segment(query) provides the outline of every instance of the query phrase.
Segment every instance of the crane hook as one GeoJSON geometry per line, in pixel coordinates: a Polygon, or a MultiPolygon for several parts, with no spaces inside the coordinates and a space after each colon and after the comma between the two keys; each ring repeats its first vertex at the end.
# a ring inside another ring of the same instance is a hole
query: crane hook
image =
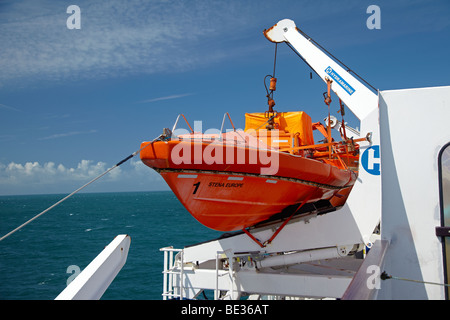
{"type": "Polygon", "coordinates": [[[329,106],[332,100],[331,99],[331,84],[333,81],[327,77],[326,76],[327,88],[327,92],[325,92],[323,93],[325,105],[329,106]]]}

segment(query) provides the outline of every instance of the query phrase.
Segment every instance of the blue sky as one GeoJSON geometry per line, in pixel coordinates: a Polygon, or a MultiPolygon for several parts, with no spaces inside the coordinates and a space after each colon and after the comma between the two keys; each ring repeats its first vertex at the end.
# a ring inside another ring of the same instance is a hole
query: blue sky
{"type": "MultiPolygon", "coordinates": [[[[0,1],[0,194],[69,193],[138,149],[141,141],[152,139],[161,133],[163,127],[172,127],[178,113],[184,113],[189,121],[203,120],[203,128],[220,128],[223,112],[229,112],[236,126],[244,128],[244,112],[261,112],[267,110],[263,77],[273,71],[274,45],[264,38],[262,31],[284,18],[290,18],[304,31],[380,90],[449,85],[448,74],[450,70],[450,4],[449,0],[369,1],[362,0],[280,1],[211,1],[152,0],[144,1],[25,1],[0,1]],[[381,10],[381,30],[369,30],[366,25],[367,6],[377,4],[381,10]],[[66,22],[70,15],[65,10],[74,3],[81,8],[81,29],[67,29],[66,22]]],[[[324,83],[316,77],[309,79],[309,68],[285,45],[279,45],[277,65],[278,86],[275,95],[276,109],[280,111],[304,110],[317,122],[327,114],[322,95],[326,88],[324,83]]],[[[164,181],[136,157],[85,190],[89,192],[168,190],[164,181]]],[[[347,120],[351,126],[358,126],[357,120],[348,115],[347,120]]],[[[332,105],[333,115],[339,109],[336,97],[332,105]]],[[[425,108],[411,112],[427,112],[425,108]]]]}

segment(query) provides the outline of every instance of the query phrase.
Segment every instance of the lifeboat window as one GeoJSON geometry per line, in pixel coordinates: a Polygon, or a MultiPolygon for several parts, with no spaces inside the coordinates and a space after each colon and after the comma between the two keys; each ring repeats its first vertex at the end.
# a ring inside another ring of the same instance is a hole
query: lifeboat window
{"type": "MultiPolygon", "coordinates": [[[[450,227],[450,142],[441,149],[439,156],[439,176],[440,197],[441,219],[441,227],[450,227]]],[[[446,236],[441,239],[443,239],[444,272],[445,283],[449,283],[450,275],[450,236],[446,236]]],[[[450,288],[446,286],[446,299],[449,299],[450,295],[450,288]]]]}

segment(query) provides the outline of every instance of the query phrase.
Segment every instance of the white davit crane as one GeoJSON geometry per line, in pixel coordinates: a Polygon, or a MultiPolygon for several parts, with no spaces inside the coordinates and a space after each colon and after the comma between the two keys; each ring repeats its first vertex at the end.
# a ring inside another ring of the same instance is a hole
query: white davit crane
{"type": "Polygon", "coordinates": [[[331,88],[335,93],[348,107],[355,115],[360,120],[364,118],[374,110],[378,108],[378,96],[371,91],[346,70],[337,63],[331,59],[310,40],[304,36],[291,19],[284,19],[269,29],[264,31],[266,38],[274,43],[286,42],[290,43],[294,48],[320,77],[326,83],[331,80],[331,88]]]}
{"type": "MultiPolygon", "coordinates": [[[[367,143],[361,142],[359,170],[358,179],[342,211],[349,211],[356,223],[361,234],[362,242],[367,243],[373,231],[377,226],[380,220],[381,210],[381,163],[380,146],[379,113],[378,108],[379,96],[366,86],[347,70],[325,53],[323,48],[319,47],[315,42],[298,29],[293,21],[289,19],[283,19],[269,29],[263,31],[265,36],[269,41],[276,43],[285,42],[298,53],[301,58],[305,61],[360,121],[360,129],[359,136],[369,138],[367,143]],[[367,202],[371,204],[370,208],[367,207],[367,202]]],[[[356,130],[351,133],[357,134],[356,130]]]]}
{"type": "MultiPolygon", "coordinates": [[[[164,252],[164,298],[194,298],[203,290],[214,290],[214,299],[238,299],[242,295],[259,295],[307,297],[342,297],[352,280],[352,275],[334,272],[344,263],[350,263],[356,273],[364,259],[355,259],[353,253],[371,245],[378,235],[374,234],[380,222],[381,212],[381,171],[378,96],[330,57],[316,44],[297,29],[293,21],[285,19],[263,32],[269,40],[276,43],[285,42],[295,50],[302,58],[322,79],[327,85],[328,96],[333,91],[339,98],[360,121],[360,137],[370,137],[370,140],[360,142],[360,157],[358,178],[344,206],[335,212],[300,216],[284,225],[286,221],[276,221],[268,225],[257,226],[246,232],[228,234],[216,239],[178,249],[168,247],[160,249],[164,252]],[[320,261],[317,265],[306,264],[312,261],[320,261]],[[274,235],[277,235],[276,241],[272,241],[274,235]]],[[[336,119],[330,118],[334,125],[338,126],[336,119]]],[[[358,135],[357,129],[352,134],[358,135]]]]}
{"type": "MultiPolygon", "coordinates": [[[[263,246],[257,245],[280,231],[281,221],[252,228],[250,233],[235,233],[180,249],[169,247],[160,249],[164,252],[164,298],[195,298],[204,290],[214,290],[214,299],[240,299],[242,295],[254,299],[267,296],[271,298],[307,297],[318,298],[326,297],[343,299],[444,298],[444,287],[435,285],[445,281],[441,240],[434,234],[438,221],[439,196],[437,159],[450,144],[450,134],[445,123],[450,105],[450,87],[408,90],[372,91],[340,65],[338,60],[327,55],[325,50],[299,30],[292,21],[285,19],[263,33],[274,43],[287,42],[327,85],[328,93],[332,90],[360,121],[360,137],[371,136],[370,141],[361,141],[358,178],[344,206],[337,211],[315,216],[301,216],[285,225],[275,240],[263,246]],[[411,123],[419,127],[425,121],[436,124],[426,136],[419,130],[410,130],[411,123]],[[385,271],[413,281],[381,281],[381,273],[385,271]],[[426,102],[430,112],[413,112],[406,123],[403,115],[412,108],[419,110],[426,102]],[[371,248],[363,260],[356,257],[362,248],[371,248]],[[423,144],[418,152],[411,154],[418,142],[423,144]],[[381,162],[382,149],[385,156],[381,162]]],[[[330,117],[335,126],[345,125],[330,117]]]]}

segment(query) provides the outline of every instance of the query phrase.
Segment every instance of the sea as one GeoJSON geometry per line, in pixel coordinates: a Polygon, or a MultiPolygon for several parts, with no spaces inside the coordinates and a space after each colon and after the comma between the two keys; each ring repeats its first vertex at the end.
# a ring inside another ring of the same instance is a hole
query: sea
{"type": "MultiPolygon", "coordinates": [[[[222,233],[204,227],[191,216],[171,191],[152,192],[88,193],[76,194],[0,242],[0,300],[53,300],[67,285],[68,279],[74,274],[74,265],[82,271],[118,234],[126,234],[132,237],[127,262],[102,297],[101,300],[162,300],[163,280],[163,253],[160,248],[171,246],[179,248],[219,237],[222,233]]],[[[60,194],[32,195],[0,196],[0,236],[4,235],[57,202],[66,195],[60,194]]]]}

